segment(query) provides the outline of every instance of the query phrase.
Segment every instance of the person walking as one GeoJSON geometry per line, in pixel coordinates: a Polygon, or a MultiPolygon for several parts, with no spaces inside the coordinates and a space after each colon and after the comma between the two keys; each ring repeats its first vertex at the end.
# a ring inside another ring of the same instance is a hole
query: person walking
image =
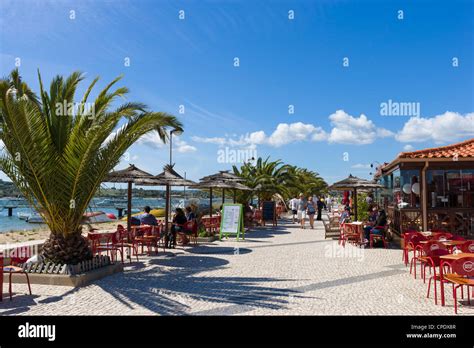
{"type": "Polygon", "coordinates": [[[292,219],[293,223],[295,223],[297,219],[298,203],[299,202],[298,198],[294,197],[289,201],[289,205],[292,212],[292,219]]]}
{"type": "Polygon", "coordinates": [[[301,228],[304,229],[305,227],[306,210],[307,202],[303,194],[304,193],[300,193],[298,203],[297,215],[301,225],[301,228]]]}
{"type": "Polygon", "coordinates": [[[317,200],[317,219],[315,220],[321,221],[322,219],[322,211],[325,205],[325,204],[322,198],[317,200]]]}
{"type": "Polygon", "coordinates": [[[326,199],[326,204],[328,212],[331,212],[332,205],[333,201],[332,203],[332,199],[329,195],[326,199]]]}
{"type": "Polygon", "coordinates": [[[311,196],[310,195],[308,199],[306,211],[309,218],[310,226],[311,229],[314,229],[314,216],[316,212],[317,206],[313,200],[313,197],[311,196]]]}

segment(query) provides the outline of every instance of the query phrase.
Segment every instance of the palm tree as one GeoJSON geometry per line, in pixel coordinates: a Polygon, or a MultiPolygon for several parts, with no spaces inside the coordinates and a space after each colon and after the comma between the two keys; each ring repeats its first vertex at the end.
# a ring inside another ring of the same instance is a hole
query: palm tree
{"type": "MultiPolygon", "coordinates": [[[[233,165],[233,172],[245,179],[244,184],[251,188],[258,188],[257,192],[262,200],[270,200],[274,194],[280,194],[283,198],[288,199],[301,193],[307,195],[320,194],[324,192],[327,186],[326,182],[316,173],[312,171],[283,163],[281,160],[272,161],[268,158],[264,160],[259,157],[255,164],[248,163],[244,163],[240,169],[233,165]]],[[[254,193],[254,192],[243,191],[238,196],[238,202],[247,202],[254,193]]]]}
{"type": "Polygon", "coordinates": [[[85,77],[79,72],[74,72],[68,77],[57,76],[51,82],[49,93],[44,90],[39,71],[40,98],[39,99],[21,79],[18,70],[13,70],[9,77],[0,79],[0,139],[4,144],[4,148],[0,155],[0,168],[13,182],[33,207],[41,213],[51,232],[50,236],[43,247],[43,256],[48,260],[59,263],[74,264],[91,257],[87,241],[81,236],[83,215],[104,178],[119,162],[125,151],[143,135],[151,131],[157,131],[161,139],[165,142],[168,127],[182,131],[182,124],[173,116],[165,113],[148,111],[145,105],[138,103],[127,103],[111,108],[117,99],[128,94],[128,88],[122,87],[110,90],[122,77],[116,78],[99,93],[93,102],[88,103],[89,96],[99,78],[95,78],[85,92],[79,104],[74,104],[76,88],[85,77]]]}

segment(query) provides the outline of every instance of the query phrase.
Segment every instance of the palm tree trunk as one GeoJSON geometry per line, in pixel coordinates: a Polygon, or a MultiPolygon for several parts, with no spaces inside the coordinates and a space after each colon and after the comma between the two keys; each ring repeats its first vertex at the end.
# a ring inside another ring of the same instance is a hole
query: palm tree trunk
{"type": "Polygon", "coordinates": [[[76,264],[82,261],[92,259],[92,253],[88,241],[82,236],[80,231],[65,237],[61,234],[57,234],[51,233],[50,237],[44,244],[42,248],[42,255],[45,260],[61,264],[76,264]]]}

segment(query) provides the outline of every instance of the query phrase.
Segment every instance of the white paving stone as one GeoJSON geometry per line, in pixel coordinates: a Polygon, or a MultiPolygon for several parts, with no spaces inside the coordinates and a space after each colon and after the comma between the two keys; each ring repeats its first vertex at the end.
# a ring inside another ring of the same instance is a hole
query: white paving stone
{"type": "MultiPolygon", "coordinates": [[[[180,248],[159,256],[141,257],[140,262],[127,265],[124,273],[110,276],[85,287],[77,289],[33,284],[33,296],[29,296],[25,285],[14,284],[14,299],[10,302],[4,285],[4,301],[0,303],[0,314],[9,315],[228,315],[234,314],[253,315],[454,315],[451,286],[446,289],[447,306],[434,305],[434,298],[426,299],[426,286],[420,278],[415,281],[401,261],[401,249],[361,249],[348,245],[344,250],[337,246],[337,241],[324,240],[324,229],[321,222],[317,222],[315,230],[307,229],[303,230],[285,219],[278,228],[266,227],[248,233],[245,241],[226,240],[196,247],[180,248]]],[[[474,306],[460,305],[459,314],[474,315],[474,306]]]]}

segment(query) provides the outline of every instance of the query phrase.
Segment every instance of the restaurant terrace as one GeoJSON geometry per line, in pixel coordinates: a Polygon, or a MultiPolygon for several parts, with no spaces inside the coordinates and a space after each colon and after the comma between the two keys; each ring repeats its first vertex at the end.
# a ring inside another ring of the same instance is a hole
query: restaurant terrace
{"type": "Polygon", "coordinates": [[[394,160],[379,167],[375,178],[384,188],[377,191],[377,201],[387,210],[389,218],[392,222],[391,229],[398,235],[409,230],[423,231],[434,230],[443,230],[470,238],[474,237],[474,138],[462,142],[440,147],[400,153],[394,160]]]}

